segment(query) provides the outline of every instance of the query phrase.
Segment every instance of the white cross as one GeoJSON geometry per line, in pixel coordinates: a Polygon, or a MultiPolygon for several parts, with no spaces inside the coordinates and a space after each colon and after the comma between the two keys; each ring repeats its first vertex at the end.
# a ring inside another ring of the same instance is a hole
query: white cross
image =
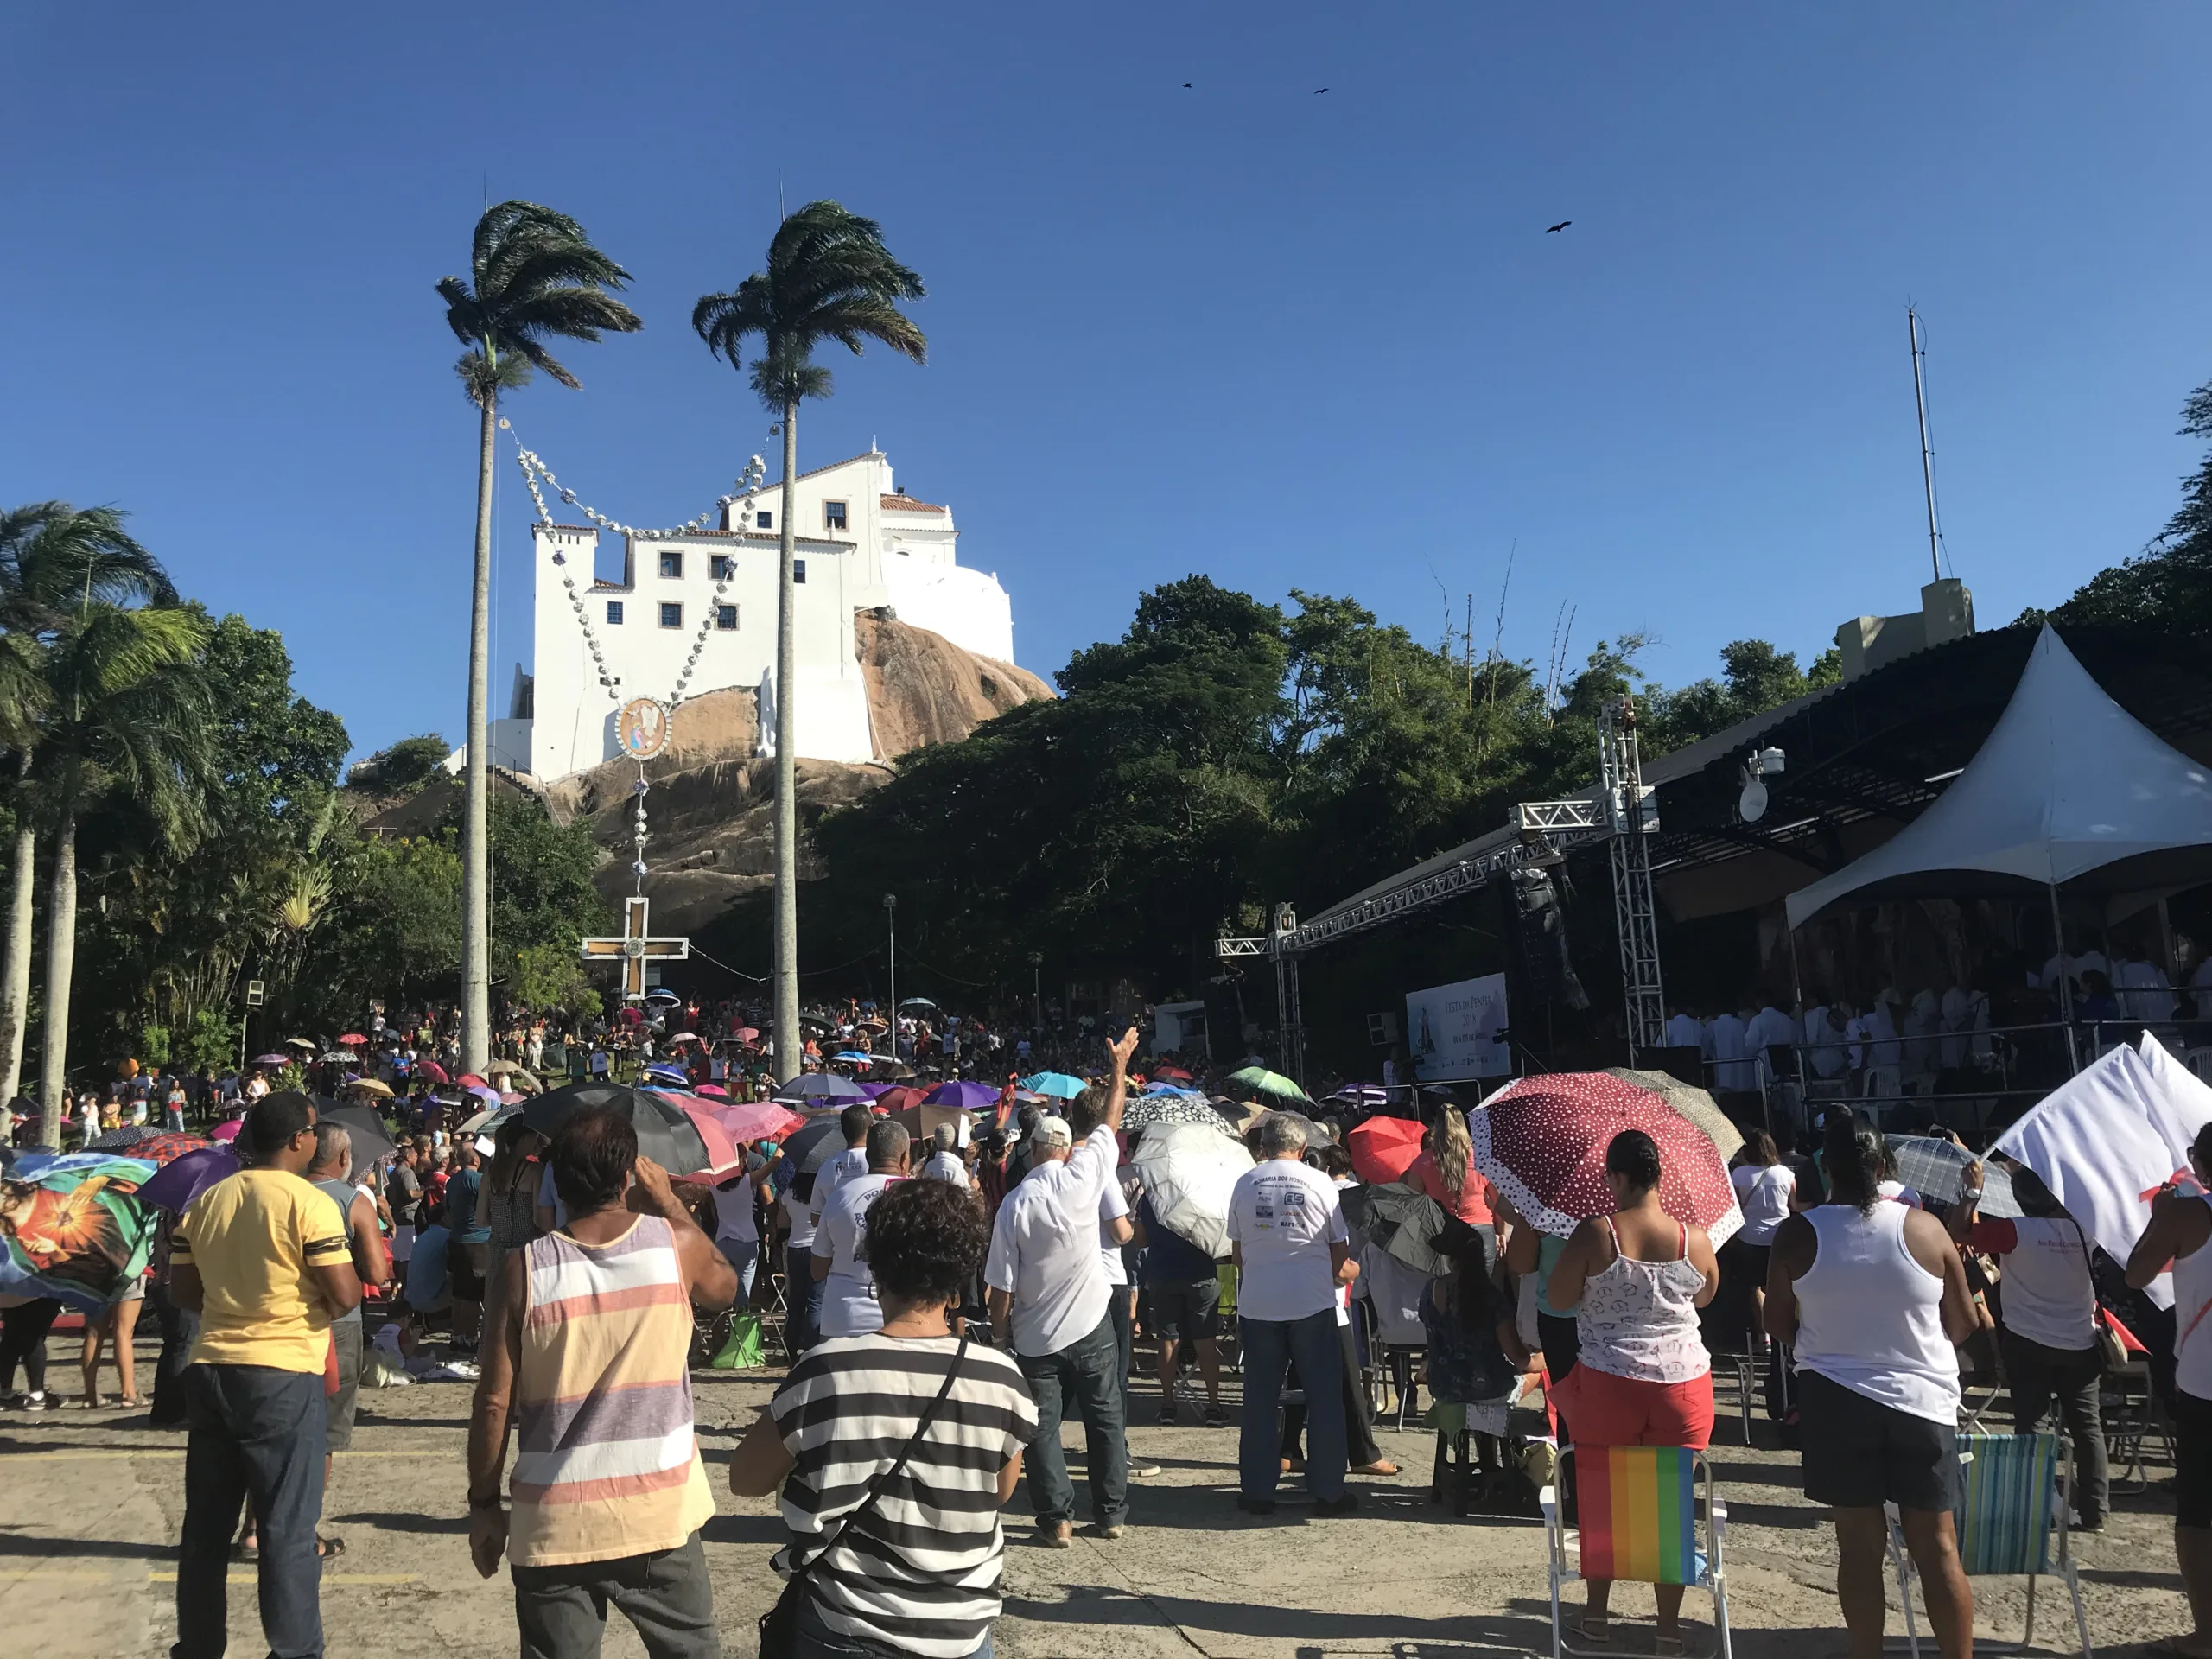
{"type": "Polygon", "coordinates": [[[620,959],[624,966],[623,989],[626,1000],[641,1001],[646,993],[645,968],[647,959],[677,960],[689,958],[689,937],[654,938],[650,935],[649,920],[650,899],[642,894],[625,899],[625,932],[620,937],[587,938],[582,942],[582,955],[587,961],[620,959]]]}

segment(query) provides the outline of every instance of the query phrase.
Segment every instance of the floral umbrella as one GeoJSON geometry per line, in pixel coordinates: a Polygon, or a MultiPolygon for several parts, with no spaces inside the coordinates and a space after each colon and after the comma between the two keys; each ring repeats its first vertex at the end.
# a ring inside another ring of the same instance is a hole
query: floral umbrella
{"type": "Polygon", "coordinates": [[[1527,1220],[1544,1232],[1565,1237],[1585,1218],[1612,1212],[1615,1199],[1603,1176],[1605,1151],[1615,1135],[1634,1128],[1649,1135],[1658,1147],[1662,1171],[1661,1201],[1669,1214],[1706,1229],[1716,1247],[1736,1231],[1743,1223],[1726,1162],[1741,1141],[1740,1133],[1727,1128],[1717,1145],[1713,1128],[1686,1113],[1668,1094],[1611,1072],[1587,1072],[1529,1077],[1508,1084],[1468,1114],[1475,1162],[1527,1220]]]}
{"type": "Polygon", "coordinates": [[[1140,1096],[1127,1102],[1122,1120],[1124,1127],[1131,1129],[1164,1123],[1205,1125],[1228,1133],[1226,1122],[1202,1095],[1178,1091],[1140,1096]]]}

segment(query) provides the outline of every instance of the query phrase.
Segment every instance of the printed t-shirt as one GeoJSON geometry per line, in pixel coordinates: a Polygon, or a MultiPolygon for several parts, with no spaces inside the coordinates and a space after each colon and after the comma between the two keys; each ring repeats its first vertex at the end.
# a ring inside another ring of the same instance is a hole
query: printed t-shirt
{"type": "Polygon", "coordinates": [[[1331,1243],[1349,1243],[1349,1234],[1336,1187],[1328,1177],[1298,1160],[1277,1158],[1255,1166],[1239,1177],[1230,1196],[1227,1236],[1242,1248],[1237,1310],[1241,1318],[1272,1321],[1295,1320],[1334,1309],[1338,1304],[1331,1243]]]}

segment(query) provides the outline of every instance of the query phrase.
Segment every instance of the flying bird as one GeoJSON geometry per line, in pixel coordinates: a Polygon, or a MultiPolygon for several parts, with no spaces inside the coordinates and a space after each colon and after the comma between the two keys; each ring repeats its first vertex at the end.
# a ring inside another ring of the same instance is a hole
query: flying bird
{"type": "Polygon", "coordinates": [[[1182,84],[1184,89],[1191,89],[1193,83],[1186,82],[1182,84]]]}
{"type": "Polygon", "coordinates": [[[1572,224],[1571,219],[1557,223],[1547,228],[1547,234],[1558,232],[1567,228],[1572,224]]]}
{"type": "Polygon", "coordinates": [[[1320,95],[1327,92],[1330,89],[1327,87],[1315,89],[1314,95],[1320,95]]]}

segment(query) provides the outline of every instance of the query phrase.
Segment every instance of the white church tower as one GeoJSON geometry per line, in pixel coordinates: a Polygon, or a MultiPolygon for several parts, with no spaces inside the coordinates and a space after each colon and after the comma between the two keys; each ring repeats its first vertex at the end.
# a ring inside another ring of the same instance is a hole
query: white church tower
{"type": "MultiPolygon", "coordinates": [[[[596,577],[600,530],[543,523],[533,526],[535,638],[532,672],[516,675],[509,717],[493,723],[493,761],[549,784],[614,757],[613,711],[619,702],[643,695],[669,700],[694,639],[705,640],[688,688],[690,696],[723,688],[760,689],[765,727],[772,733],[782,490],[773,485],[725,510],[722,528],[656,539],[625,537],[620,580],[596,577]],[[572,610],[562,575],[573,575],[617,692],[610,701],[572,610]]],[[[858,764],[874,758],[866,688],[855,651],[855,613],[888,606],[901,622],[932,631],[968,652],[1013,664],[1011,602],[995,577],[956,563],[957,532],[950,507],[912,499],[896,487],[888,457],[876,450],[801,474],[796,481],[798,734],[800,756],[858,764]]]]}

